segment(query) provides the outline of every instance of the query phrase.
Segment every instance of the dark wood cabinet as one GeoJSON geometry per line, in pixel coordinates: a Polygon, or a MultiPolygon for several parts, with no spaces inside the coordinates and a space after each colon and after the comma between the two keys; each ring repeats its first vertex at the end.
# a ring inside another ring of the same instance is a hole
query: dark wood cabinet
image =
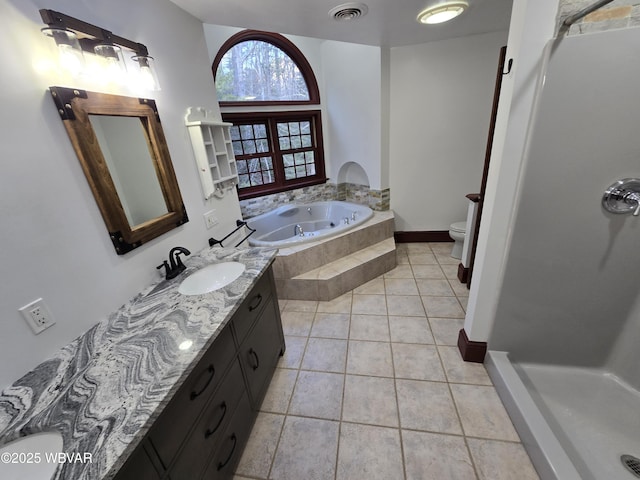
{"type": "Polygon", "coordinates": [[[116,478],[120,480],[134,479],[139,480],[160,480],[160,474],[153,464],[149,454],[146,452],[149,447],[148,442],[143,442],[134,452],[129,458],[123,467],[119,471],[116,478]]]}
{"type": "Polygon", "coordinates": [[[254,327],[240,346],[240,360],[247,379],[247,384],[252,406],[256,410],[258,410],[273,374],[279,357],[283,352],[273,347],[280,342],[281,327],[278,309],[274,299],[270,298],[266,302],[260,316],[260,320],[255,323],[254,327]]]}
{"type": "Polygon", "coordinates": [[[150,480],[194,480],[201,479],[214,480],[232,478],[235,467],[240,458],[279,358],[284,353],[285,345],[272,270],[270,267],[259,280],[233,316],[158,418],[141,444],[116,476],[117,480],[137,479],[150,480]]]}

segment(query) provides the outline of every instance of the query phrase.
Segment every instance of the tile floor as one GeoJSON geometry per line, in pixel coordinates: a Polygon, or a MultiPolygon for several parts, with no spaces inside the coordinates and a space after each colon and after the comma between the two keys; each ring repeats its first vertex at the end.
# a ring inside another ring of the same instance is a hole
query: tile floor
{"type": "Polygon", "coordinates": [[[456,346],[458,331],[462,326],[468,291],[456,278],[458,261],[449,256],[451,244],[398,244],[398,265],[396,269],[330,302],[280,301],[287,351],[278,366],[234,479],[348,480],[447,479],[527,480],[538,478],[483,366],[462,362],[456,346]]]}

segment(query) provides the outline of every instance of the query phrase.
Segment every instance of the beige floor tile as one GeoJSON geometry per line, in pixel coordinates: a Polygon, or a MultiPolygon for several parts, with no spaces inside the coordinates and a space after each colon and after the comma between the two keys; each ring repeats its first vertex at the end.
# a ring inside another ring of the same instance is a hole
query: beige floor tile
{"type": "Polygon", "coordinates": [[[272,379],[260,408],[261,411],[284,414],[288,411],[289,404],[299,371],[288,369],[276,368],[272,379]]]}
{"type": "Polygon", "coordinates": [[[413,264],[412,267],[413,272],[416,279],[444,279],[446,278],[442,269],[439,264],[413,264]]]}
{"type": "Polygon", "coordinates": [[[286,348],[285,353],[278,361],[278,367],[283,368],[291,368],[295,369],[299,368],[306,346],[307,341],[307,337],[285,336],[285,342],[286,348]]]}
{"type": "Polygon", "coordinates": [[[462,430],[451,394],[446,383],[397,379],[396,386],[401,427],[407,429],[427,431],[462,435],[462,430]]]}
{"type": "Polygon", "coordinates": [[[431,345],[405,344],[401,343],[392,343],[393,360],[396,378],[435,381],[447,381],[435,346],[431,345]]]}
{"type": "Polygon", "coordinates": [[[411,251],[408,255],[409,261],[412,266],[419,265],[438,265],[437,259],[433,253],[411,253],[411,251]]]}
{"type": "Polygon", "coordinates": [[[429,325],[427,318],[424,316],[392,316],[390,315],[388,319],[391,338],[391,342],[410,343],[431,344],[435,343],[429,325]]]}
{"type": "Polygon", "coordinates": [[[312,325],[315,314],[311,312],[306,312],[284,311],[281,315],[283,330],[284,334],[288,336],[308,336],[312,325]]]}
{"type": "Polygon", "coordinates": [[[416,282],[420,295],[427,296],[454,296],[454,293],[446,279],[417,279],[416,282]]]}
{"type": "Polygon", "coordinates": [[[303,371],[299,373],[291,401],[289,410],[289,414],[335,420],[339,420],[341,415],[344,375],[334,373],[303,371]]]}
{"type": "Polygon", "coordinates": [[[456,297],[436,296],[421,296],[426,313],[428,317],[464,318],[465,314],[457,298],[456,297]]]}
{"type": "Polygon", "coordinates": [[[457,280],[457,278],[458,266],[454,264],[442,264],[444,265],[440,265],[442,270],[445,275],[446,278],[452,280],[457,280]]]}
{"type": "Polygon", "coordinates": [[[392,270],[384,274],[384,279],[393,278],[398,278],[413,279],[413,273],[409,264],[403,264],[397,266],[392,270]]]}
{"type": "Polygon", "coordinates": [[[409,264],[409,258],[407,253],[405,252],[400,252],[396,251],[396,261],[397,265],[402,265],[409,264]]]}
{"type": "Polygon", "coordinates": [[[418,291],[415,280],[412,278],[384,278],[385,286],[385,291],[387,295],[418,295],[418,291]]]}
{"type": "Polygon", "coordinates": [[[465,312],[467,311],[467,306],[469,297],[467,296],[465,297],[458,297],[458,299],[461,305],[465,312]]]}
{"type": "Polygon", "coordinates": [[[539,480],[539,477],[532,465],[530,460],[526,452],[520,443],[513,443],[490,440],[478,439],[471,438],[467,440],[472,457],[478,471],[479,480],[510,480],[514,479],[523,480],[539,480]]]}
{"type": "Polygon", "coordinates": [[[346,423],[341,427],[336,480],[353,480],[357,479],[376,480],[404,479],[399,430],[390,428],[346,423]]]}
{"type": "Polygon", "coordinates": [[[278,299],[278,304],[280,312],[282,312],[286,306],[288,300],[284,299],[278,299]]]}
{"type": "Polygon", "coordinates": [[[449,254],[451,251],[453,247],[454,243],[452,241],[450,242],[428,242],[428,244],[431,249],[434,253],[444,253],[449,254]]]}
{"type": "Polygon", "coordinates": [[[299,300],[288,300],[284,309],[284,311],[291,312],[315,312],[317,309],[318,303],[317,301],[299,300]]]}
{"type": "Polygon", "coordinates": [[[460,259],[457,259],[450,256],[451,248],[450,248],[448,252],[434,252],[434,253],[439,264],[444,265],[456,265],[456,266],[460,263],[460,259]]]}
{"type": "Polygon", "coordinates": [[[463,437],[406,430],[401,430],[407,480],[477,480],[463,437]]]}
{"type": "Polygon", "coordinates": [[[349,343],[347,361],[347,373],[351,374],[387,377],[393,377],[394,373],[390,343],[381,342],[359,341],[350,340],[349,343]]]}
{"type": "Polygon", "coordinates": [[[316,338],[310,338],[302,361],[301,368],[305,370],[309,370],[344,373],[346,361],[347,344],[347,340],[316,338]]]}
{"type": "Polygon", "coordinates": [[[431,331],[434,337],[435,341],[438,345],[450,345],[454,346],[457,345],[459,332],[463,327],[464,323],[464,319],[458,318],[437,318],[433,317],[428,320],[431,327],[431,331]]]}
{"type": "Polygon", "coordinates": [[[451,279],[450,281],[450,285],[456,296],[461,297],[468,297],[470,293],[470,291],[467,287],[467,283],[462,283],[457,279],[451,279]]]}
{"type": "Polygon", "coordinates": [[[335,475],[335,465],[338,441],[339,423],[334,421],[291,416],[287,416],[278,448],[276,452],[270,478],[281,480],[299,480],[303,479],[326,480],[333,480],[335,475]]]}
{"type": "Polygon", "coordinates": [[[363,315],[353,314],[351,318],[349,337],[352,340],[364,340],[384,342],[389,342],[390,340],[388,316],[384,315],[363,315]]]}
{"type": "Polygon", "coordinates": [[[348,313],[316,313],[312,328],[310,334],[311,337],[319,337],[332,338],[347,339],[349,334],[350,316],[348,313]]]}
{"type": "Polygon", "coordinates": [[[390,378],[346,375],[345,380],[342,421],[394,427],[398,427],[398,416],[394,380],[390,378]]]}
{"type": "Polygon", "coordinates": [[[385,295],[384,280],[382,276],[380,276],[358,287],[353,290],[353,294],[376,294],[385,295]]]}
{"type": "Polygon", "coordinates": [[[415,295],[389,295],[387,298],[387,310],[389,315],[402,316],[424,316],[425,312],[423,304],[420,297],[415,295]]]}
{"type": "Polygon", "coordinates": [[[483,364],[470,362],[465,362],[461,357],[459,350],[456,346],[437,346],[442,361],[447,379],[450,383],[463,383],[481,385],[493,385],[483,364]]]}
{"type": "Polygon", "coordinates": [[[340,296],[330,301],[322,301],[318,302],[317,312],[330,313],[350,313],[351,311],[352,294],[350,292],[340,296]]]}
{"type": "Polygon", "coordinates": [[[354,294],[353,297],[352,310],[352,314],[369,314],[378,315],[382,314],[387,315],[386,304],[386,299],[385,295],[372,295],[354,294]]]}
{"type": "Polygon", "coordinates": [[[277,444],[277,440],[280,435],[285,418],[285,416],[262,412],[258,415],[250,436],[236,471],[237,475],[246,475],[254,477],[267,478],[275,452],[277,444]]]}
{"type": "Polygon", "coordinates": [[[450,384],[453,395],[462,423],[465,435],[489,439],[513,441],[518,442],[519,438],[504,407],[493,386],[485,386],[450,384]]]}
{"type": "Polygon", "coordinates": [[[407,252],[412,253],[431,253],[432,251],[431,244],[426,242],[411,242],[406,244],[407,252]]]}

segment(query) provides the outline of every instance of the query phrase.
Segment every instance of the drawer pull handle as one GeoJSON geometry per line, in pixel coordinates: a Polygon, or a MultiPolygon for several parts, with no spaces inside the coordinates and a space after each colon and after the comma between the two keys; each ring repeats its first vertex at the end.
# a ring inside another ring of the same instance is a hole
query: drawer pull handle
{"type": "Polygon", "coordinates": [[[213,429],[207,429],[207,430],[204,435],[205,439],[207,439],[212,435],[215,433],[222,423],[222,422],[225,417],[227,410],[226,402],[222,402],[221,406],[220,407],[222,410],[222,414],[219,419],[216,425],[213,429]]]}
{"type": "Polygon", "coordinates": [[[252,348],[251,347],[248,353],[251,356],[255,359],[255,364],[251,366],[254,371],[258,369],[260,364],[259,358],[257,352],[252,348]]]}
{"type": "Polygon", "coordinates": [[[231,450],[228,456],[224,462],[220,462],[218,465],[217,470],[219,471],[227,465],[231,459],[235,450],[237,443],[237,438],[235,434],[235,433],[230,437],[233,442],[233,445],[231,450]]]}
{"type": "Polygon", "coordinates": [[[254,297],[255,298],[253,299],[258,301],[253,305],[254,304],[250,305],[249,306],[248,308],[250,312],[258,308],[261,303],[263,298],[261,294],[259,294],[254,297]]]}
{"type": "Polygon", "coordinates": [[[192,391],[190,395],[190,400],[194,400],[204,392],[207,388],[213,379],[215,375],[215,368],[212,363],[208,367],[200,376],[201,378],[205,373],[209,373],[210,375],[208,379],[205,384],[200,391],[192,391]]]}

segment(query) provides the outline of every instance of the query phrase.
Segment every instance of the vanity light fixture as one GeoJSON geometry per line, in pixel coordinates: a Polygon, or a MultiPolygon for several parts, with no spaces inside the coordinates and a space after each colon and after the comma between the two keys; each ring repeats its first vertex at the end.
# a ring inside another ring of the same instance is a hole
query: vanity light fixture
{"type": "Polygon", "coordinates": [[[461,0],[463,1],[449,1],[433,5],[425,9],[418,14],[417,19],[420,23],[427,24],[436,24],[445,22],[451,20],[464,12],[469,6],[467,1],[461,0]]]}
{"type": "Polygon", "coordinates": [[[47,9],[40,9],[41,19],[49,26],[41,29],[44,34],[54,39],[58,47],[62,66],[73,74],[81,73],[85,67],[84,52],[95,54],[101,61],[103,68],[110,80],[119,81],[124,80],[126,73],[126,66],[123,54],[123,48],[136,54],[130,58],[139,65],[139,80],[143,87],[150,90],[161,90],[154,67],[153,58],[149,54],[146,46],[116,35],[109,31],[59,12],[47,9]]]}

